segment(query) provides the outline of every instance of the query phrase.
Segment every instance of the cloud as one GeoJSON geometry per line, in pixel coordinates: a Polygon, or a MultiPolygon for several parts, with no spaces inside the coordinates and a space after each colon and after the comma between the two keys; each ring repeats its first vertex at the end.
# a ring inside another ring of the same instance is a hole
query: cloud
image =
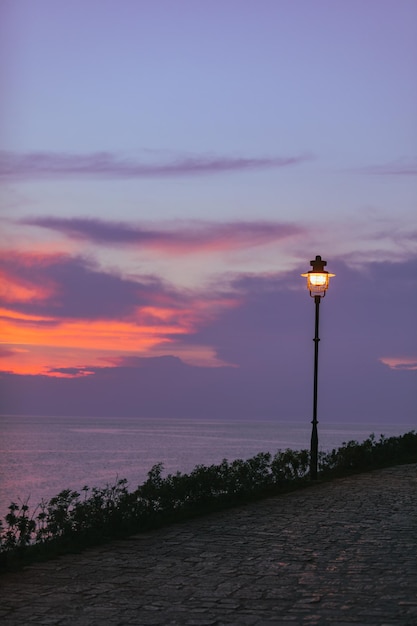
{"type": "Polygon", "coordinates": [[[125,179],[167,177],[193,176],[286,167],[300,164],[312,158],[308,155],[280,157],[261,157],[257,158],[210,156],[179,156],[168,161],[148,163],[132,159],[122,158],[108,152],[85,154],[54,153],[50,152],[36,152],[24,154],[2,151],[0,155],[0,179],[29,179],[50,178],[55,179],[71,177],[86,178],[102,178],[125,179]]]}
{"type": "Polygon", "coordinates": [[[409,371],[417,370],[417,357],[401,357],[383,357],[379,359],[383,364],[388,366],[391,370],[411,370],[409,371]]]}
{"type": "Polygon", "coordinates": [[[42,254],[21,253],[5,251],[0,254],[0,270],[3,280],[3,299],[10,307],[19,312],[59,318],[106,319],[123,318],[133,313],[137,307],[153,304],[156,307],[175,307],[177,296],[155,277],[145,277],[135,280],[128,279],[99,269],[90,261],[81,257],[73,257],[63,254],[42,254]]]}
{"type": "MultiPolygon", "coordinates": [[[[340,261],[332,263],[331,269],[336,274],[321,307],[320,347],[321,357],[320,366],[322,383],[333,399],[336,411],[349,406],[354,413],[361,414],[361,397],[367,398],[367,403],[371,402],[373,394],[381,395],[379,387],[385,384],[390,389],[393,381],[385,378],[384,371],[389,374],[389,369],[381,364],[385,355],[415,353],[417,342],[415,332],[417,259],[400,263],[372,263],[360,270],[350,268],[340,261]],[[349,397],[352,389],[357,389],[358,397],[349,397]]],[[[309,296],[303,279],[295,272],[265,276],[239,275],[230,286],[241,294],[241,306],[221,311],[215,320],[183,338],[183,342],[210,345],[216,350],[220,359],[231,362],[252,373],[252,389],[260,389],[269,382],[292,397],[305,393],[305,382],[310,390],[312,368],[312,341],[314,330],[314,302],[309,296]]]]}
{"type": "MultiPolygon", "coordinates": [[[[42,376],[12,376],[6,359],[8,373],[0,374],[0,392],[5,412],[86,415],[140,415],[150,417],[247,417],[253,420],[274,417],[278,420],[310,420],[312,400],[314,305],[299,274],[305,266],[285,275],[240,275],[229,286],[230,292],[239,297],[234,306],[222,306],[220,301],[210,310],[212,293],[194,295],[181,312],[190,325],[182,327],[183,332],[147,351],[138,349],[142,329],[131,325],[127,341],[117,346],[123,328],[110,323],[96,328],[95,323],[74,327],[74,343],[63,352],[54,336],[47,350],[55,350],[53,362],[47,363],[42,376]],[[189,348],[199,350],[199,346],[209,347],[218,357],[218,364],[233,364],[237,367],[207,367],[200,361],[198,367],[180,356],[189,348]],[[114,334],[98,353],[87,342],[101,329],[103,333],[100,340],[106,339],[105,331],[114,334]]],[[[395,365],[407,363],[405,357],[395,361],[383,355],[415,354],[415,282],[417,263],[415,259],[404,263],[372,263],[360,270],[350,268],[340,261],[331,264],[336,276],[322,305],[320,319],[319,413],[320,429],[326,422],[393,421],[415,421],[415,371],[395,365]]],[[[161,329],[157,329],[157,339],[161,340],[161,329]]],[[[226,281],[222,286],[223,293],[227,288],[226,281]]]]}
{"type": "MultiPolygon", "coordinates": [[[[21,373],[72,377],[94,373],[93,367],[102,366],[103,360],[136,355],[150,355],[156,350],[171,345],[174,352],[182,337],[205,325],[223,309],[236,306],[239,298],[216,293],[204,294],[189,290],[178,290],[154,277],[147,276],[128,278],[98,268],[87,259],[56,254],[5,253],[0,254],[0,265],[4,282],[3,301],[0,305],[0,335],[6,352],[7,369],[21,373]],[[24,285],[26,290],[15,289],[13,285],[24,285]],[[17,351],[16,345],[25,350],[25,355],[17,351]],[[43,291],[36,291],[36,285],[43,285],[43,291]]],[[[178,348],[185,361],[215,367],[224,366],[210,347],[202,345],[186,349],[178,348]]]]}
{"type": "Polygon", "coordinates": [[[177,357],[170,355],[166,355],[162,357],[150,357],[126,356],[117,356],[117,357],[102,359],[108,362],[108,366],[119,368],[140,369],[146,367],[152,367],[160,363],[170,364],[171,363],[180,364],[181,360],[177,357]]]}
{"type": "Polygon", "coordinates": [[[375,175],[400,176],[417,176],[417,159],[404,158],[399,160],[384,164],[365,167],[360,170],[362,172],[366,174],[375,175]]]}
{"type": "Polygon", "coordinates": [[[8,348],[1,346],[0,347],[0,359],[5,358],[9,358],[19,353],[19,350],[15,349],[8,348]]]}
{"type": "Polygon", "coordinates": [[[262,221],[255,221],[249,222],[241,221],[218,223],[192,220],[177,222],[168,227],[162,228],[152,228],[130,223],[115,222],[96,219],[76,218],[37,217],[21,220],[22,224],[45,228],[60,232],[73,239],[89,241],[101,245],[127,245],[156,250],[167,253],[189,253],[205,251],[231,250],[252,247],[278,241],[303,233],[304,229],[297,224],[262,221]]]}
{"type": "Polygon", "coordinates": [[[63,367],[59,368],[51,368],[46,372],[54,377],[67,378],[75,378],[94,375],[95,371],[94,369],[83,367],[63,367]]]}

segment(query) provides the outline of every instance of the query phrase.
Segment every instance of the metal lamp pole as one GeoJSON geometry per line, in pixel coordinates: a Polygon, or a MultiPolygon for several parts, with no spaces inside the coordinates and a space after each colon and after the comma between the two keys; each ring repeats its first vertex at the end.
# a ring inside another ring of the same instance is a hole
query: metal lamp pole
{"type": "Polygon", "coordinates": [[[310,455],[310,476],[312,480],[317,480],[318,455],[318,433],[317,426],[318,422],[317,417],[318,365],[318,347],[320,339],[319,338],[319,309],[321,300],[320,296],[314,296],[315,306],[315,335],[313,340],[314,342],[314,372],[313,395],[313,413],[311,438],[310,455]]]}
{"type": "Polygon", "coordinates": [[[322,260],[320,256],[316,256],[315,260],[311,261],[312,270],[302,275],[307,278],[307,287],[310,292],[310,296],[314,297],[315,307],[315,323],[314,350],[314,371],[313,394],[313,412],[310,454],[310,478],[316,481],[318,472],[318,436],[317,423],[318,425],[317,412],[318,382],[318,359],[319,331],[319,317],[321,298],[325,296],[327,290],[329,285],[329,278],[336,275],[327,272],[324,268],[328,263],[322,260]]]}

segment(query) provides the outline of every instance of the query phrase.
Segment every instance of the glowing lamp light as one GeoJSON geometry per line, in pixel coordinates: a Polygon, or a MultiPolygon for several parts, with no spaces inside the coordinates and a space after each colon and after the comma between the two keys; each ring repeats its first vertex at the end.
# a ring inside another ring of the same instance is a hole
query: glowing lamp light
{"type": "Polygon", "coordinates": [[[328,262],[322,260],[321,256],[317,255],[315,260],[309,261],[313,269],[306,273],[300,275],[307,278],[307,286],[311,297],[324,297],[329,286],[329,278],[335,276],[324,269],[328,262]]]}

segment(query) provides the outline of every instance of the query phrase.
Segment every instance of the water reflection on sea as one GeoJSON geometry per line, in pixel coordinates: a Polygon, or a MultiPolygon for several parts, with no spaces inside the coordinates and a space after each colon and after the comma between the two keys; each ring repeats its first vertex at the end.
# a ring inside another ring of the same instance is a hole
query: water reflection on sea
{"type": "MultiPolygon", "coordinates": [[[[115,481],[117,477],[127,479],[131,490],[144,481],[149,470],[155,463],[162,462],[166,473],[191,471],[198,464],[208,465],[220,462],[224,459],[248,458],[259,452],[275,452],[279,449],[298,449],[309,448],[310,424],[283,422],[271,420],[213,420],[122,418],[64,418],[25,416],[1,416],[0,424],[0,517],[4,516],[11,501],[29,500],[31,507],[67,488],[79,490],[84,486],[102,486],[115,481]]],[[[382,433],[387,436],[402,434],[416,427],[409,424],[397,424],[393,426],[358,423],[346,425],[320,423],[319,428],[319,446],[321,450],[329,450],[351,439],[361,441],[374,431],[377,437],[382,433]]]]}

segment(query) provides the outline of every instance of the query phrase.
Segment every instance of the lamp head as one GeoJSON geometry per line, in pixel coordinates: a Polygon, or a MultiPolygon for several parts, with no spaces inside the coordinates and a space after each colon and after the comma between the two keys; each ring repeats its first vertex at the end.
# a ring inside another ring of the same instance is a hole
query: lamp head
{"type": "Polygon", "coordinates": [[[328,264],[318,254],[314,260],[310,261],[312,268],[310,271],[300,275],[307,278],[307,287],[310,292],[310,296],[315,297],[324,297],[329,285],[329,279],[335,275],[325,270],[324,267],[328,264]]]}

